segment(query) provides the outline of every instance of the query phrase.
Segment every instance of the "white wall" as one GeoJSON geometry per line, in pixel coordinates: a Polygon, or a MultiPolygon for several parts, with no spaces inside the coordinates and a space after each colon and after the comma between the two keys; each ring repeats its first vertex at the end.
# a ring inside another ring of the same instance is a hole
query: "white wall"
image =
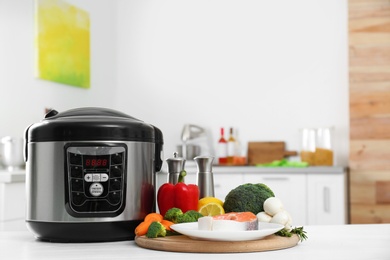
{"type": "Polygon", "coordinates": [[[115,7],[111,0],[87,1],[67,0],[68,3],[73,3],[88,12],[90,16],[91,26],[90,30],[91,36],[91,88],[87,90],[46,81],[35,78],[34,73],[34,1],[16,0],[0,0],[0,92],[1,96],[0,109],[0,137],[8,135],[22,137],[25,128],[32,123],[37,122],[43,118],[45,107],[51,107],[61,111],[75,107],[88,106],[100,106],[113,107],[116,85],[115,71],[116,63],[115,59],[116,47],[115,7]]]}
{"type": "Polygon", "coordinates": [[[15,0],[0,0],[0,88],[2,100],[0,104],[0,136],[22,134],[26,126],[42,119],[44,107],[53,107],[61,111],[78,106],[102,106],[116,108],[157,126],[163,131],[165,142],[165,157],[170,157],[179,141],[183,124],[188,123],[198,124],[208,129],[215,144],[220,126],[238,128],[241,142],[280,140],[286,141],[289,150],[299,150],[299,128],[307,126],[336,126],[336,151],[339,165],[347,165],[349,139],[348,98],[347,27],[347,1],[332,0],[324,1],[299,0],[293,1],[225,0],[116,0],[66,0],[89,12],[91,20],[91,88],[86,90],[34,78],[34,18],[33,1],[15,0]]]}
{"type": "Polygon", "coordinates": [[[198,124],[209,129],[215,144],[221,126],[238,128],[240,142],[281,140],[286,141],[289,150],[300,150],[299,129],[303,127],[335,126],[335,145],[337,165],[347,165],[349,137],[348,97],[347,16],[347,1],[334,0],[326,1],[299,0],[293,1],[223,0],[167,0],[163,1],[155,0],[132,1],[117,0],[118,55],[117,68],[118,97],[116,101],[116,108],[155,125],[163,131],[165,142],[165,157],[170,157],[180,139],[181,131],[184,123],[198,124]]]}

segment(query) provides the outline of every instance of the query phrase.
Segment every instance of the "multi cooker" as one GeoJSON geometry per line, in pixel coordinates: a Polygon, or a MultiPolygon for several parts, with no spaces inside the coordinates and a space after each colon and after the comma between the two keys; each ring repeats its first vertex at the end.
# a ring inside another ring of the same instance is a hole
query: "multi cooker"
{"type": "Polygon", "coordinates": [[[160,171],[162,164],[162,156],[163,138],[162,133],[158,128],[123,113],[111,109],[90,107],[73,109],[59,113],[55,109],[48,112],[43,120],[28,127],[25,133],[25,152],[27,201],[26,222],[29,229],[41,240],[64,242],[90,242],[128,240],[134,239],[134,229],[148,213],[156,210],[155,195],[156,172],[160,171]]]}

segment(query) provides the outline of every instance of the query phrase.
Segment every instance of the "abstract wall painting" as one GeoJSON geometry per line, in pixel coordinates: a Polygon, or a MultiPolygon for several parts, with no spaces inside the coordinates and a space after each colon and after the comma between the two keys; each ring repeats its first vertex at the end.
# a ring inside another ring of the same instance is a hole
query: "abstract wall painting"
{"type": "Polygon", "coordinates": [[[83,88],[90,88],[90,23],[89,14],[83,10],[62,0],[36,0],[35,6],[36,56],[36,76],[42,79],[83,88]]]}

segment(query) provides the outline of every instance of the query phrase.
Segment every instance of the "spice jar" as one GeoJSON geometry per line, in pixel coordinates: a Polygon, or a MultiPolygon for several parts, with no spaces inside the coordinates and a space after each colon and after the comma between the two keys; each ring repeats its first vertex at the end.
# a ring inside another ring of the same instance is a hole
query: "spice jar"
{"type": "Polygon", "coordinates": [[[173,158],[168,158],[166,161],[168,166],[168,170],[167,181],[169,183],[176,184],[178,181],[179,176],[180,172],[184,170],[184,166],[186,161],[184,158],[178,157],[178,153],[174,151],[173,158]]]}
{"type": "Polygon", "coordinates": [[[199,199],[206,197],[214,197],[214,182],[212,169],[212,165],[214,157],[208,156],[198,156],[194,158],[194,159],[197,165],[198,170],[197,173],[197,183],[199,190],[199,199]]]}

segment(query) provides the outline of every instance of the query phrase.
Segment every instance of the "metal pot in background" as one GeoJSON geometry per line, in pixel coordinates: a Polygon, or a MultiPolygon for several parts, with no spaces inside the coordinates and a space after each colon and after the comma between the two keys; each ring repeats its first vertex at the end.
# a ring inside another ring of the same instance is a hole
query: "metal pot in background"
{"type": "Polygon", "coordinates": [[[176,149],[177,149],[179,158],[180,157],[183,157],[184,159],[188,160],[192,160],[197,156],[199,156],[201,152],[201,148],[199,145],[187,144],[186,147],[186,157],[184,158],[182,150],[183,150],[182,145],[177,145],[176,149]]]}
{"type": "Polygon", "coordinates": [[[0,153],[1,164],[9,170],[15,170],[22,169],[26,166],[25,165],[23,154],[24,142],[22,138],[16,138],[8,136],[1,138],[0,153]]]}

